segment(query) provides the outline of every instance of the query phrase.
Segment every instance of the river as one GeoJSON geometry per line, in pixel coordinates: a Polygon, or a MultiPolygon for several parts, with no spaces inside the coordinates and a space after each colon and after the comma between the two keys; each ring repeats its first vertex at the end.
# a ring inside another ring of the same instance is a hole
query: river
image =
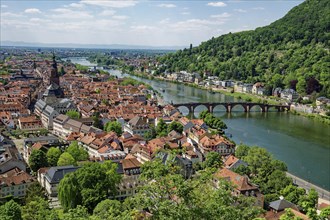
{"type": "MultiPolygon", "coordinates": [[[[217,107],[214,114],[219,117],[227,124],[228,128],[225,132],[232,134],[232,138],[237,144],[242,143],[249,145],[254,145],[263,147],[273,154],[275,158],[283,161],[288,165],[289,172],[327,190],[330,190],[330,126],[315,120],[300,116],[284,112],[275,112],[261,113],[256,107],[254,112],[245,113],[239,107],[235,107],[233,113],[226,113],[223,108],[217,107]]],[[[130,76],[131,77],[144,82],[150,85],[161,93],[165,101],[176,103],[199,102],[215,102],[236,101],[234,98],[220,93],[213,94],[205,90],[174,83],[162,81],[150,80],[134,76],[130,76]]],[[[79,58],[70,58],[73,63],[78,63],[83,65],[94,66],[85,59],[79,58]]],[[[108,70],[111,75],[115,75],[119,77],[129,76],[130,75],[124,74],[117,70],[108,70]]],[[[196,107],[196,113],[204,110],[203,107],[196,107]]],[[[186,109],[180,109],[185,113],[186,109]]]]}

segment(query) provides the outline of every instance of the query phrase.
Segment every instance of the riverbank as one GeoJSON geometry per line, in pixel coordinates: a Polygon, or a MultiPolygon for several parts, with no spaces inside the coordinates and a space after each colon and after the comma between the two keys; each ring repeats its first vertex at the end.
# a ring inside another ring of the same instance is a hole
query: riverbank
{"type": "Polygon", "coordinates": [[[270,98],[263,96],[259,96],[251,94],[233,92],[231,87],[231,89],[230,90],[226,88],[210,88],[198,85],[194,84],[196,83],[180,82],[171,80],[161,77],[150,76],[148,75],[137,72],[124,72],[128,74],[146,79],[153,80],[165,81],[170,82],[176,84],[182,84],[191,87],[209,91],[212,92],[216,92],[221,93],[225,95],[233,97],[243,101],[250,102],[261,103],[265,103],[277,105],[284,104],[279,101],[272,98],[270,98]]]}
{"type": "Polygon", "coordinates": [[[330,125],[330,117],[328,116],[323,116],[318,114],[310,113],[298,112],[294,110],[291,110],[290,112],[295,115],[297,115],[309,118],[315,120],[316,120],[325,124],[330,125]]]}
{"type": "MultiPolygon", "coordinates": [[[[144,74],[140,72],[124,72],[126,73],[133,76],[140,77],[146,79],[158,81],[162,81],[169,82],[176,84],[183,84],[183,85],[191,87],[218,93],[224,94],[224,95],[232,97],[238,100],[247,101],[245,102],[265,103],[273,105],[285,105],[282,99],[282,101],[278,100],[274,97],[269,97],[254,95],[253,94],[241,93],[233,92],[233,88],[227,89],[229,88],[209,88],[202,86],[196,85],[195,83],[181,82],[171,80],[161,77],[157,77],[144,74]]],[[[318,121],[327,125],[330,125],[330,117],[324,116],[318,114],[312,113],[305,113],[294,111],[290,111],[290,113],[308,118],[318,121]]]]}

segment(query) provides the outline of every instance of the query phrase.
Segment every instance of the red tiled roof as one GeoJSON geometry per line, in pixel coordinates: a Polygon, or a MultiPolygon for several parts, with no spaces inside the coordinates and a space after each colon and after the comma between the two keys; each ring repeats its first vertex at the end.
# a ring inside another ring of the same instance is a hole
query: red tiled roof
{"type": "Polygon", "coordinates": [[[249,181],[247,177],[246,176],[242,176],[226,168],[223,168],[214,175],[217,177],[218,177],[230,180],[233,184],[236,189],[240,191],[251,190],[258,189],[257,187],[249,183],[249,181]]]}

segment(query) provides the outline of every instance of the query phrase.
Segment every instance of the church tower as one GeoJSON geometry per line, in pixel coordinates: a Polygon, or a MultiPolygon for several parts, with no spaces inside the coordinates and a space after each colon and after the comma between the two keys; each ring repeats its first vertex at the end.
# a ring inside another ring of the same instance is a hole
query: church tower
{"type": "Polygon", "coordinates": [[[64,98],[64,93],[61,88],[60,86],[60,82],[58,72],[57,65],[54,53],[53,55],[53,62],[50,71],[49,79],[47,88],[43,94],[43,98],[44,100],[47,104],[52,103],[56,103],[58,97],[59,98],[64,98]]]}
{"type": "Polygon", "coordinates": [[[55,54],[53,54],[53,63],[51,68],[49,81],[49,85],[53,84],[57,84],[55,85],[60,86],[60,82],[58,73],[57,64],[55,57],[55,54]]]}

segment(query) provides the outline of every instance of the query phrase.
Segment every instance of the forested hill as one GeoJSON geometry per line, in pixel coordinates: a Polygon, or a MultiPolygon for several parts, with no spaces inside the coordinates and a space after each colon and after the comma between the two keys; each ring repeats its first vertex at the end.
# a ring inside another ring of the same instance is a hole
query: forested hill
{"type": "Polygon", "coordinates": [[[182,50],[176,52],[159,58],[160,62],[166,65],[161,68],[159,74],[167,70],[171,72],[183,70],[202,73],[209,72],[213,75],[219,76],[222,79],[235,79],[253,83],[257,81],[267,82],[270,87],[295,88],[300,94],[312,94],[314,91],[330,98],[330,54],[329,50],[330,40],[330,0],[308,0],[290,10],[283,18],[282,18],[267,26],[250,31],[246,31],[235,33],[231,33],[214,38],[200,44],[200,46],[182,50]]]}

